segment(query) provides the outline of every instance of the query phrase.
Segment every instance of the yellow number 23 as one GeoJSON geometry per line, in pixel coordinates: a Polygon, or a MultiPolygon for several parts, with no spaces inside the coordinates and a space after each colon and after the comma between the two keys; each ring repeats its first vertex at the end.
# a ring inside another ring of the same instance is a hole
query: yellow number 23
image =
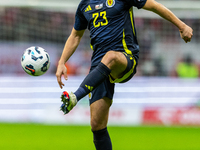
{"type": "Polygon", "coordinates": [[[104,12],[97,13],[93,13],[92,17],[94,18],[93,23],[93,24],[95,28],[100,26],[104,26],[108,24],[108,21],[106,15],[106,11],[102,11],[104,12]],[[97,20],[99,16],[102,17],[103,17],[104,21],[100,22],[97,22],[97,20]]]}

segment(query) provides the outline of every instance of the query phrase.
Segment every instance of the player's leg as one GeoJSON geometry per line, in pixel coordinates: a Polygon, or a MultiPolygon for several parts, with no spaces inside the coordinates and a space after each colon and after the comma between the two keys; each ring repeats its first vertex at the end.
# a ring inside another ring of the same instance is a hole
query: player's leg
{"type": "Polygon", "coordinates": [[[107,126],[109,111],[110,105],[111,107],[112,100],[106,97],[105,97],[101,99],[96,101],[90,105],[91,119],[91,126],[93,134],[93,139],[96,149],[97,150],[112,150],[112,146],[111,142],[110,137],[107,130],[107,126]]]}
{"type": "MultiPolygon", "coordinates": [[[[101,63],[89,73],[81,84],[79,88],[78,88],[76,92],[72,93],[73,92],[69,93],[65,91],[64,91],[61,97],[61,101],[64,103],[61,106],[61,110],[66,114],[73,108],[80,99],[88,94],[92,91],[108,78],[108,76],[110,73],[111,72],[109,68],[102,63],[101,63]]],[[[100,97],[96,99],[99,99],[103,97],[100,97]]]]}
{"type": "Polygon", "coordinates": [[[89,73],[81,84],[80,86],[74,94],[72,93],[68,94],[68,92],[65,96],[65,91],[62,96],[63,105],[61,106],[61,110],[65,113],[67,113],[74,107],[78,100],[80,100],[80,99],[88,94],[101,84],[101,83],[107,79],[111,73],[110,80],[110,82],[114,83],[117,82],[124,82],[128,81],[132,77],[136,70],[135,69],[136,64],[135,60],[132,56],[128,55],[125,53],[113,51],[110,51],[106,53],[106,54],[103,58],[100,64],[89,73]],[[70,97],[73,97],[71,102],[70,97]]]}
{"type": "Polygon", "coordinates": [[[84,80],[78,89],[74,94],[76,95],[77,99],[78,100],[79,100],[83,97],[89,93],[101,83],[111,74],[113,78],[120,78],[123,74],[125,70],[127,67],[127,60],[125,56],[122,52],[112,51],[108,51],[102,59],[98,66],[89,73],[84,80]]]}
{"type": "Polygon", "coordinates": [[[111,74],[114,79],[119,78],[121,78],[122,77],[124,72],[127,67],[128,62],[126,57],[125,56],[122,52],[114,51],[110,51],[108,52],[107,52],[105,56],[102,58],[101,62],[107,66],[111,71],[111,74]]]}
{"type": "Polygon", "coordinates": [[[74,92],[75,96],[76,94],[77,100],[79,100],[88,94],[94,89],[100,85],[103,81],[105,81],[106,77],[107,79],[111,71],[105,64],[101,63],[99,63],[97,67],[93,69],[90,72],[85,78],[78,89],[76,90],[78,91],[74,92]]]}

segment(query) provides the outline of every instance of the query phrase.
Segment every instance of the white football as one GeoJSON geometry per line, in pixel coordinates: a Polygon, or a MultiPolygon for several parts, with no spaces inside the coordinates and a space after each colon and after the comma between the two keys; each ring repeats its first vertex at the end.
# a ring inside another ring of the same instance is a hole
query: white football
{"type": "Polygon", "coordinates": [[[25,72],[30,75],[35,76],[39,76],[44,74],[49,69],[50,63],[50,59],[49,55],[46,50],[40,47],[37,47],[33,46],[28,48],[24,51],[24,52],[21,59],[21,65],[25,72]]]}

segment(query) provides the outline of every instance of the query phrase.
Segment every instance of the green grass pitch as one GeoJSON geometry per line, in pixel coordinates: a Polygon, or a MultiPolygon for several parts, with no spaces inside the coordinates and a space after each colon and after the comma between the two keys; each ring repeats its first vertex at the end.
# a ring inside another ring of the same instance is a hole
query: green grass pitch
{"type": "MultiPolygon", "coordinates": [[[[52,125],[30,124],[16,124],[0,123],[0,150],[66,150],[95,150],[93,143],[92,134],[91,130],[89,126],[58,126],[52,125]]],[[[148,126],[126,127],[119,127],[109,126],[108,129],[110,133],[111,139],[113,143],[113,150],[200,150],[200,128],[196,127],[162,127],[148,126]]]]}

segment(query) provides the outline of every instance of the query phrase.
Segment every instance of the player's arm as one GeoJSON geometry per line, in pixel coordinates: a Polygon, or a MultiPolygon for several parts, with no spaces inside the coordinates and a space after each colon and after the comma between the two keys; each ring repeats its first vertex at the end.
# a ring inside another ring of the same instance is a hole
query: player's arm
{"type": "Polygon", "coordinates": [[[193,32],[192,28],[187,25],[178,18],[167,8],[163,5],[159,3],[154,0],[147,0],[144,6],[143,5],[143,9],[145,9],[153,12],[159,15],[165,19],[169,21],[179,28],[180,33],[181,37],[187,44],[188,41],[189,43],[192,37],[193,33],[193,32]]]}
{"type": "Polygon", "coordinates": [[[85,30],[82,30],[78,31],[73,28],[71,33],[65,44],[61,57],[58,63],[57,70],[56,74],[58,83],[61,89],[64,85],[63,82],[61,80],[61,76],[64,75],[64,78],[67,79],[67,67],[66,69],[65,64],[67,61],[75,51],[78,46],[83,35],[85,30]]]}

